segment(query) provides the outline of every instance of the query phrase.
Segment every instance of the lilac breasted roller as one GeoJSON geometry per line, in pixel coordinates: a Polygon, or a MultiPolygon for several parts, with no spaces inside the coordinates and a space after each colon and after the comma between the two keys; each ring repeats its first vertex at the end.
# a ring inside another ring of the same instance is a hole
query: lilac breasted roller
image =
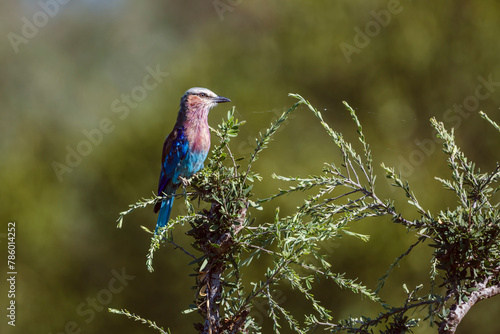
{"type": "MultiPolygon", "coordinates": [[[[196,87],[188,89],[181,99],[180,107],[176,123],[172,131],[166,139],[163,146],[162,163],[158,189],[158,195],[174,195],[177,189],[183,181],[189,179],[197,172],[202,169],[210,147],[210,134],[207,117],[210,109],[222,102],[231,102],[228,98],[219,96],[210,90],[205,88],[196,87]]],[[[157,203],[154,208],[155,213],[159,211],[155,232],[157,234],[159,228],[166,226],[169,219],[174,200],[174,196],[168,197],[157,203]]]]}

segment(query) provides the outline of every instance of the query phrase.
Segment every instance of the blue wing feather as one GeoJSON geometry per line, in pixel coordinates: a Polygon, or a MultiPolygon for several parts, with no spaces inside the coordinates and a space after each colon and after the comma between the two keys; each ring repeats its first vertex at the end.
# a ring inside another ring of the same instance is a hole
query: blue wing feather
{"type": "MultiPolygon", "coordinates": [[[[189,145],[185,136],[182,129],[174,129],[171,134],[167,138],[163,146],[162,165],[158,187],[158,195],[165,193],[168,195],[175,193],[175,192],[179,185],[178,177],[181,171],[181,165],[187,154],[189,145]]],[[[156,212],[160,209],[161,203],[156,203],[154,212],[156,212]]]]}

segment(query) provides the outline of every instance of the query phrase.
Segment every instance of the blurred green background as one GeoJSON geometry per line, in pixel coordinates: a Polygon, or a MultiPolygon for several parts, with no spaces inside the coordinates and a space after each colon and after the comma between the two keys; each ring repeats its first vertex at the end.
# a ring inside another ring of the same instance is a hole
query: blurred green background
{"type": "MultiPolygon", "coordinates": [[[[348,101],[357,111],[373,151],[377,174],[380,162],[400,168],[424,207],[434,212],[455,206],[456,200],[432,177],[448,175],[445,158],[428,122],[433,115],[455,129],[460,146],[483,170],[491,170],[498,159],[500,137],[477,113],[481,109],[498,122],[500,98],[500,6],[496,0],[470,1],[254,1],[244,0],[186,1],[68,0],[6,1],[0,3],[2,38],[0,44],[0,181],[2,186],[0,243],[2,272],[6,272],[7,222],[17,222],[16,328],[8,327],[5,315],[0,322],[1,333],[153,333],[153,329],[107,312],[106,307],[127,308],[176,333],[194,333],[191,323],[200,320],[197,314],[181,315],[193,298],[190,258],[168,246],[156,253],[154,274],[146,271],[145,258],[150,239],[140,228],[141,224],[153,228],[157,219],[150,208],[128,215],[122,230],[116,229],[115,218],[133,202],[156,191],[163,140],[175,122],[180,96],[191,86],[207,87],[231,99],[240,119],[248,121],[231,147],[237,156],[249,156],[258,133],[295,101],[286,94],[299,93],[319,109],[332,127],[357,144],[355,128],[340,101],[348,101]]],[[[338,152],[310,111],[300,107],[254,166],[265,180],[254,188],[257,197],[265,197],[288,185],[270,178],[273,173],[289,176],[305,176],[321,172],[323,162],[338,161],[338,152]]],[[[389,264],[415,240],[401,227],[385,219],[360,221],[352,229],[372,236],[368,243],[348,237],[324,244],[335,269],[374,288],[389,264]]],[[[402,303],[403,282],[411,288],[422,282],[428,286],[430,251],[424,247],[402,262],[381,293],[388,302],[402,303]]],[[[379,307],[323,281],[315,292],[336,318],[377,314],[379,307]]],[[[476,305],[461,324],[458,333],[499,333],[500,296],[476,305]]],[[[283,215],[291,213],[303,198],[288,196],[252,215],[262,222],[271,221],[276,204],[283,215]]],[[[409,219],[417,216],[380,173],[377,189],[382,197],[397,197],[396,205],[409,219]]],[[[302,320],[306,303],[283,285],[283,304],[302,320]]],[[[209,122],[215,127],[231,106],[224,104],[211,111],[209,122]]],[[[6,314],[8,285],[5,279],[0,282],[1,313],[6,314]]],[[[264,303],[253,313],[268,329],[264,303]]],[[[189,248],[189,240],[178,230],[177,241],[189,248]]],[[[436,332],[424,325],[416,333],[436,332]]],[[[181,213],[182,203],[177,202],[173,214],[181,213]]]]}

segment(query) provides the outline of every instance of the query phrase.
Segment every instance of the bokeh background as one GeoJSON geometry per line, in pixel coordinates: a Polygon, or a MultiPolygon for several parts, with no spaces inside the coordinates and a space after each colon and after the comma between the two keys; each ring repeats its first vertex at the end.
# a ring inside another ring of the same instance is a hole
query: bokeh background
{"type": "MultiPolygon", "coordinates": [[[[377,174],[380,162],[398,168],[409,181],[422,205],[433,213],[457,205],[454,196],[442,189],[433,176],[448,177],[446,162],[428,121],[433,116],[455,129],[458,143],[482,170],[491,170],[498,159],[500,136],[477,114],[481,109],[498,122],[500,98],[500,5],[495,0],[471,1],[273,1],[223,0],[208,1],[52,0],[9,0],[0,2],[0,183],[2,187],[0,244],[2,272],[6,272],[6,225],[15,220],[17,228],[17,327],[7,326],[5,314],[0,322],[1,333],[145,333],[154,331],[121,316],[107,313],[106,307],[127,308],[176,333],[194,333],[191,323],[201,320],[197,314],[181,315],[193,298],[190,258],[168,246],[156,253],[156,271],[152,274],[146,271],[145,258],[150,239],[139,225],[153,227],[157,218],[149,208],[127,216],[123,229],[116,229],[117,214],[142,197],[149,197],[156,188],[163,140],[174,124],[180,97],[191,86],[207,87],[232,100],[231,105],[221,105],[212,111],[209,120],[214,127],[234,104],[239,118],[248,121],[232,144],[233,153],[247,157],[259,132],[296,101],[286,94],[299,93],[319,108],[330,125],[356,143],[355,128],[341,102],[348,101],[357,111],[373,151],[377,174]],[[95,140],[89,147],[87,135],[95,140]]],[[[272,172],[290,177],[320,173],[323,162],[338,161],[338,152],[310,111],[300,107],[254,166],[266,181],[255,185],[256,197],[265,197],[288,185],[272,179],[272,172]]],[[[371,235],[369,243],[348,237],[325,244],[335,269],[374,288],[392,260],[405,251],[415,238],[388,219],[360,221],[351,230],[371,235]]],[[[400,302],[404,296],[402,285],[428,284],[430,249],[422,248],[403,261],[381,293],[388,302],[400,302]]],[[[337,320],[346,316],[377,315],[379,307],[323,281],[315,291],[337,320]]],[[[458,333],[499,333],[500,296],[474,306],[460,327],[458,333]]],[[[291,213],[303,197],[285,197],[252,215],[260,222],[270,221],[277,205],[283,214],[291,213]]],[[[380,173],[377,188],[383,198],[395,197],[397,206],[409,219],[417,216],[380,173]]],[[[282,285],[283,303],[301,320],[307,304],[282,285]]],[[[0,304],[4,315],[7,305],[7,283],[0,280],[0,304]]],[[[180,229],[176,235],[178,242],[189,248],[189,240],[180,229]]],[[[435,330],[423,325],[416,333],[431,333],[435,330]]],[[[269,329],[265,316],[256,314],[269,329]]],[[[181,212],[179,201],[173,214],[181,212]]]]}

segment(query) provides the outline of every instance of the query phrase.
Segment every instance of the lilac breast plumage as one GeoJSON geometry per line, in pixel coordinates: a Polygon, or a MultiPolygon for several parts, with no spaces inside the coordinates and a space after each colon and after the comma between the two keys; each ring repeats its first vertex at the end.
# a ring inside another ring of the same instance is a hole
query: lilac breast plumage
{"type": "Polygon", "coordinates": [[[197,124],[185,128],[186,136],[188,140],[189,146],[189,151],[195,153],[201,153],[205,155],[205,158],[209,150],[210,146],[210,133],[208,125],[205,119],[205,122],[201,122],[197,124]]]}

